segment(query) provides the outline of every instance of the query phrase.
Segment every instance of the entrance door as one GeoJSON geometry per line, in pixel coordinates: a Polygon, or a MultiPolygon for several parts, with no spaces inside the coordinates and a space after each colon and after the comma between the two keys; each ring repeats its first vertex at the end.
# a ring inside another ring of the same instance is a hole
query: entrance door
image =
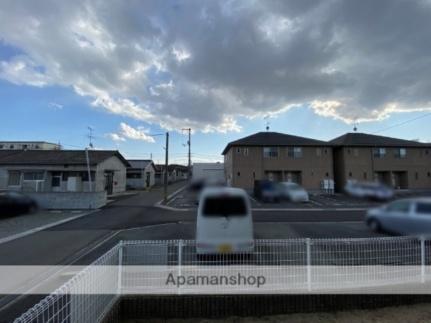
{"type": "Polygon", "coordinates": [[[51,183],[51,187],[53,192],[59,192],[61,191],[61,187],[62,173],[60,172],[52,172],[51,183]]]}
{"type": "Polygon", "coordinates": [[[145,183],[147,188],[150,187],[150,172],[146,172],[146,178],[145,183]]]}
{"type": "Polygon", "coordinates": [[[105,171],[104,175],[105,179],[105,191],[106,191],[108,195],[112,195],[113,191],[113,172],[111,171],[105,171]]]}

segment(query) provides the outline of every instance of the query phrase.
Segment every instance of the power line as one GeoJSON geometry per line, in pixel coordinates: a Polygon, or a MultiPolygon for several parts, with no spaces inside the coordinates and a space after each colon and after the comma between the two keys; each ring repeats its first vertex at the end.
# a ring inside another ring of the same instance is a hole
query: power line
{"type": "Polygon", "coordinates": [[[393,128],[409,123],[428,116],[431,115],[431,112],[424,114],[411,119],[409,119],[403,122],[396,124],[393,125],[382,129],[378,131],[372,133],[372,134],[376,134],[393,128]]]}

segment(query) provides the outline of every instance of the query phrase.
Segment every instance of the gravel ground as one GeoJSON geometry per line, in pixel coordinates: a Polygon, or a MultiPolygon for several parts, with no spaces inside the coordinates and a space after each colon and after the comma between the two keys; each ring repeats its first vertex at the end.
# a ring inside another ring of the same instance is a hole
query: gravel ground
{"type": "MultiPolygon", "coordinates": [[[[224,319],[205,319],[201,318],[193,319],[146,319],[145,323],[184,323],[188,322],[197,323],[218,323],[222,322],[235,323],[281,322],[298,323],[360,323],[364,322],[387,323],[402,323],[431,322],[431,304],[420,304],[405,306],[393,307],[389,307],[371,310],[362,310],[346,311],[323,313],[303,313],[284,315],[265,316],[256,318],[254,317],[232,317],[224,319]]],[[[144,322],[144,320],[125,320],[124,323],[139,323],[144,322]]]]}

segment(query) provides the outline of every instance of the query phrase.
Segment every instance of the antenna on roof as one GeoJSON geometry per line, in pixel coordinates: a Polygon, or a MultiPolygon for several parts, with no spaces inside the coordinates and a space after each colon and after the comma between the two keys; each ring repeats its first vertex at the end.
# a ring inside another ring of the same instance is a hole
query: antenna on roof
{"type": "Polygon", "coordinates": [[[270,127],[269,128],[270,122],[268,121],[269,117],[268,115],[263,118],[266,120],[266,131],[269,131],[270,127]]]}
{"type": "Polygon", "coordinates": [[[92,148],[94,147],[92,142],[93,136],[93,128],[90,126],[87,127],[89,131],[88,137],[89,139],[89,147],[92,148]]]}
{"type": "Polygon", "coordinates": [[[354,123],[353,131],[356,132],[357,132],[358,129],[357,125],[358,127],[357,119],[355,118],[354,122],[353,125],[354,123]]]}

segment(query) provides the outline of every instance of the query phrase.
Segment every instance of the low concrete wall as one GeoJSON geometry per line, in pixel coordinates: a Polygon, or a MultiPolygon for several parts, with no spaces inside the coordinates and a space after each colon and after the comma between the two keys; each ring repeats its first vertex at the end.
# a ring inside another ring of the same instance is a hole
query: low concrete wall
{"type": "Polygon", "coordinates": [[[107,201],[107,196],[105,191],[101,192],[49,192],[27,193],[27,195],[36,200],[38,204],[41,208],[52,209],[96,209],[106,205],[107,201]]]}

